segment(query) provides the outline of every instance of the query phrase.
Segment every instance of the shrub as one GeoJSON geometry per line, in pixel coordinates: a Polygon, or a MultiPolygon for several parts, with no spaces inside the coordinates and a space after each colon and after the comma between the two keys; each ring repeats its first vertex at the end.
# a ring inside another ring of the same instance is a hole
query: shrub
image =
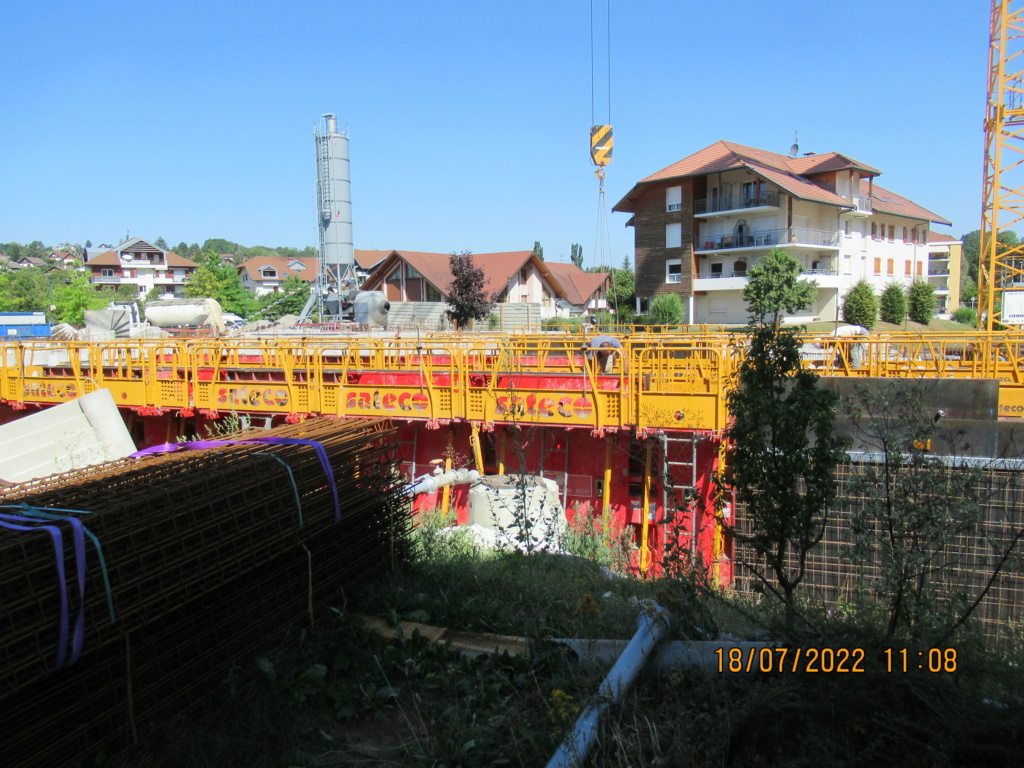
{"type": "Polygon", "coordinates": [[[656,295],[651,304],[648,316],[649,322],[654,325],[677,325],[682,322],[684,315],[684,308],[680,297],[673,293],[656,295]]]}
{"type": "Polygon", "coordinates": [[[879,302],[879,316],[882,321],[893,324],[902,324],[907,317],[907,300],[903,285],[896,282],[890,282],[882,292],[879,302]]]}
{"type": "Polygon", "coordinates": [[[931,321],[936,312],[937,302],[933,286],[922,280],[915,280],[911,285],[908,291],[908,314],[911,320],[926,325],[931,321]]]}
{"type": "Polygon", "coordinates": [[[845,322],[854,325],[859,325],[871,331],[875,323],[878,310],[878,302],[873,290],[865,280],[861,280],[851,288],[843,298],[842,316],[845,322]]]}
{"type": "Polygon", "coordinates": [[[952,318],[955,322],[973,327],[977,327],[977,313],[974,309],[967,307],[960,307],[953,312],[952,318]]]}
{"type": "Polygon", "coordinates": [[[543,320],[542,325],[543,330],[547,331],[556,330],[576,330],[582,328],[583,324],[582,318],[551,317],[543,320]]]}

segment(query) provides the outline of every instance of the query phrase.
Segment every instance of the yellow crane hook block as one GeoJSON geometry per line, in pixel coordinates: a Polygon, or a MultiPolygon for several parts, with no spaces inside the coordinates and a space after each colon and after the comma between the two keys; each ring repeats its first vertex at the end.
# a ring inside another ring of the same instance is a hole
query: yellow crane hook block
{"type": "Polygon", "coordinates": [[[592,162],[598,166],[605,166],[610,164],[612,160],[613,140],[613,133],[611,125],[595,125],[591,127],[590,143],[591,141],[591,154],[592,162]]]}

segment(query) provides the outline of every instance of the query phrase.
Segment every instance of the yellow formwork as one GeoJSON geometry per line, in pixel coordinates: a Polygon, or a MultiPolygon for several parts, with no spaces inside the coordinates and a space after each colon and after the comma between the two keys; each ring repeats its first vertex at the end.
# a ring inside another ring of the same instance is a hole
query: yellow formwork
{"type": "MultiPolygon", "coordinates": [[[[0,399],[13,403],[57,404],[102,387],[110,390],[119,406],[141,409],[168,409],[281,414],[394,417],[432,421],[466,420],[484,425],[499,422],[582,427],[596,430],[634,429],[641,432],[674,429],[721,431],[727,423],[725,396],[744,353],[745,337],[717,332],[655,333],[644,331],[621,337],[623,345],[606,372],[581,348],[583,336],[571,333],[499,334],[432,334],[407,337],[372,337],[119,340],[111,342],[14,342],[0,345],[0,399]]],[[[1000,417],[1024,417],[1024,332],[978,332],[970,334],[898,334],[845,338],[801,336],[805,364],[823,376],[980,378],[1000,381],[1000,417]]]]}

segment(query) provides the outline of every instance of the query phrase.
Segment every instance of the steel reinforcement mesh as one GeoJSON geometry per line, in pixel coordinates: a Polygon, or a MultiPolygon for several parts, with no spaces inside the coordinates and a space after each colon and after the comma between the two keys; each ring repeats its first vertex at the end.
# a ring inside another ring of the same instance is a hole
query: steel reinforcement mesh
{"type": "Polygon", "coordinates": [[[232,662],[266,648],[299,623],[308,622],[328,605],[342,603],[342,590],[395,566],[402,558],[410,520],[402,483],[395,471],[395,431],[386,421],[320,419],[262,432],[230,436],[213,441],[286,438],[299,441],[198,445],[194,449],[123,461],[15,487],[0,494],[0,584],[4,585],[0,616],[0,752],[4,766],[56,766],[72,764],[101,748],[124,742],[159,716],[185,711],[200,701],[232,662]],[[89,533],[75,536],[82,523],[89,533]]]}
{"type": "MultiPolygon", "coordinates": [[[[1024,471],[1018,466],[992,462],[969,465],[950,463],[942,469],[929,469],[934,494],[947,493],[953,474],[971,471],[979,472],[977,485],[965,503],[977,502],[980,512],[977,524],[970,533],[960,534],[928,563],[929,578],[936,597],[938,610],[948,609],[954,599],[971,601],[988,588],[971,617],[980,622],[983,633],[989,637],[998,637],[1015,626],[1019,628],[1024,609],[1024,539],[1015,543],[1015,538],[1024,528],[1024,471]],[[1002,564],[998,575],[992,578],[1006,551],[1013,552],[1002,564]]],[[[800,588],[804,595],[831,605],[852,595],[859,584],[868,587],[878,583],[880,562],[877,556],[855,562],[851,532],[851,517],[855,510],[864,508],[867,493],[877,495],[881,489],[866,492],[856,480],[863,479],[870,466],[868,462],[850,462],[842,465],[837,472],[841,500],[840,511],[831,514],[822,539],[807,557],[805,579],[800,588]]],[[[734,551],[736,589],[749,593],[756,590],[757,581],[747,564],[763,569],[764,565],[748,545],[737,540],[734,551]]],[[[750,524],[742,503],[737,503],[736,521],[738,532],[750,532],[750,524]]],[[[877,525],[868,530],[870,534],[885,538],[877,525]]]]}

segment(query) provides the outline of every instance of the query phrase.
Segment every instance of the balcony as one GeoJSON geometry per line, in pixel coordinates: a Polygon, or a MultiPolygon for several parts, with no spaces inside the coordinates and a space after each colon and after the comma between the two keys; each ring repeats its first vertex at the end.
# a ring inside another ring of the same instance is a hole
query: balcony
{"type": "MultiPolygon", "coordinates": [[[[747,269],[715,272],[706,269],[699,272],[695,277],[693,291],[705,291],[712,292],[744,289],[748,282],[747,276],[750,264],[747,269]]],[[[800,279],[815,281],[820,289],[836,289],[840,287],[841,278],[836,268],[827,265],[801,269],[800,279]]]]}
{"type": "Polygon", "coordinates": [[[873,211],[870,197],[863,195],[848,195],[844,197],[853,205],[852,210],[843,211],[844,214],[863,217],[871,215],[873,211]]]}
{"type": "Polygon", "coordinates": [[[696,200],[694,204],[694,217],[712,217],[727,214],[736,211],[745,211],[753,209],[757,209],[769,211],[778,209],[779,203],[779,193],[774,191],[765,191],[758,195],[736,195],[696,200]]]}
{"type": "Polygon", "coordinates": [[[766,249],[778,246],[783,247],[795,246],[823,250],[839,250],[842,235],[840,231],[818,230],[796,227],[788,228],[762,231],[747,235],[725,235],[706,238],[694,249],[695,253],[710,253],[724,250],[741,249],[766,249]]]}
{"type": "Polygon", "coordinates": [[[92,275],[91,282],[95,284],[120,284],[123,279],[119,276],[112,276],[92,275]]]}

